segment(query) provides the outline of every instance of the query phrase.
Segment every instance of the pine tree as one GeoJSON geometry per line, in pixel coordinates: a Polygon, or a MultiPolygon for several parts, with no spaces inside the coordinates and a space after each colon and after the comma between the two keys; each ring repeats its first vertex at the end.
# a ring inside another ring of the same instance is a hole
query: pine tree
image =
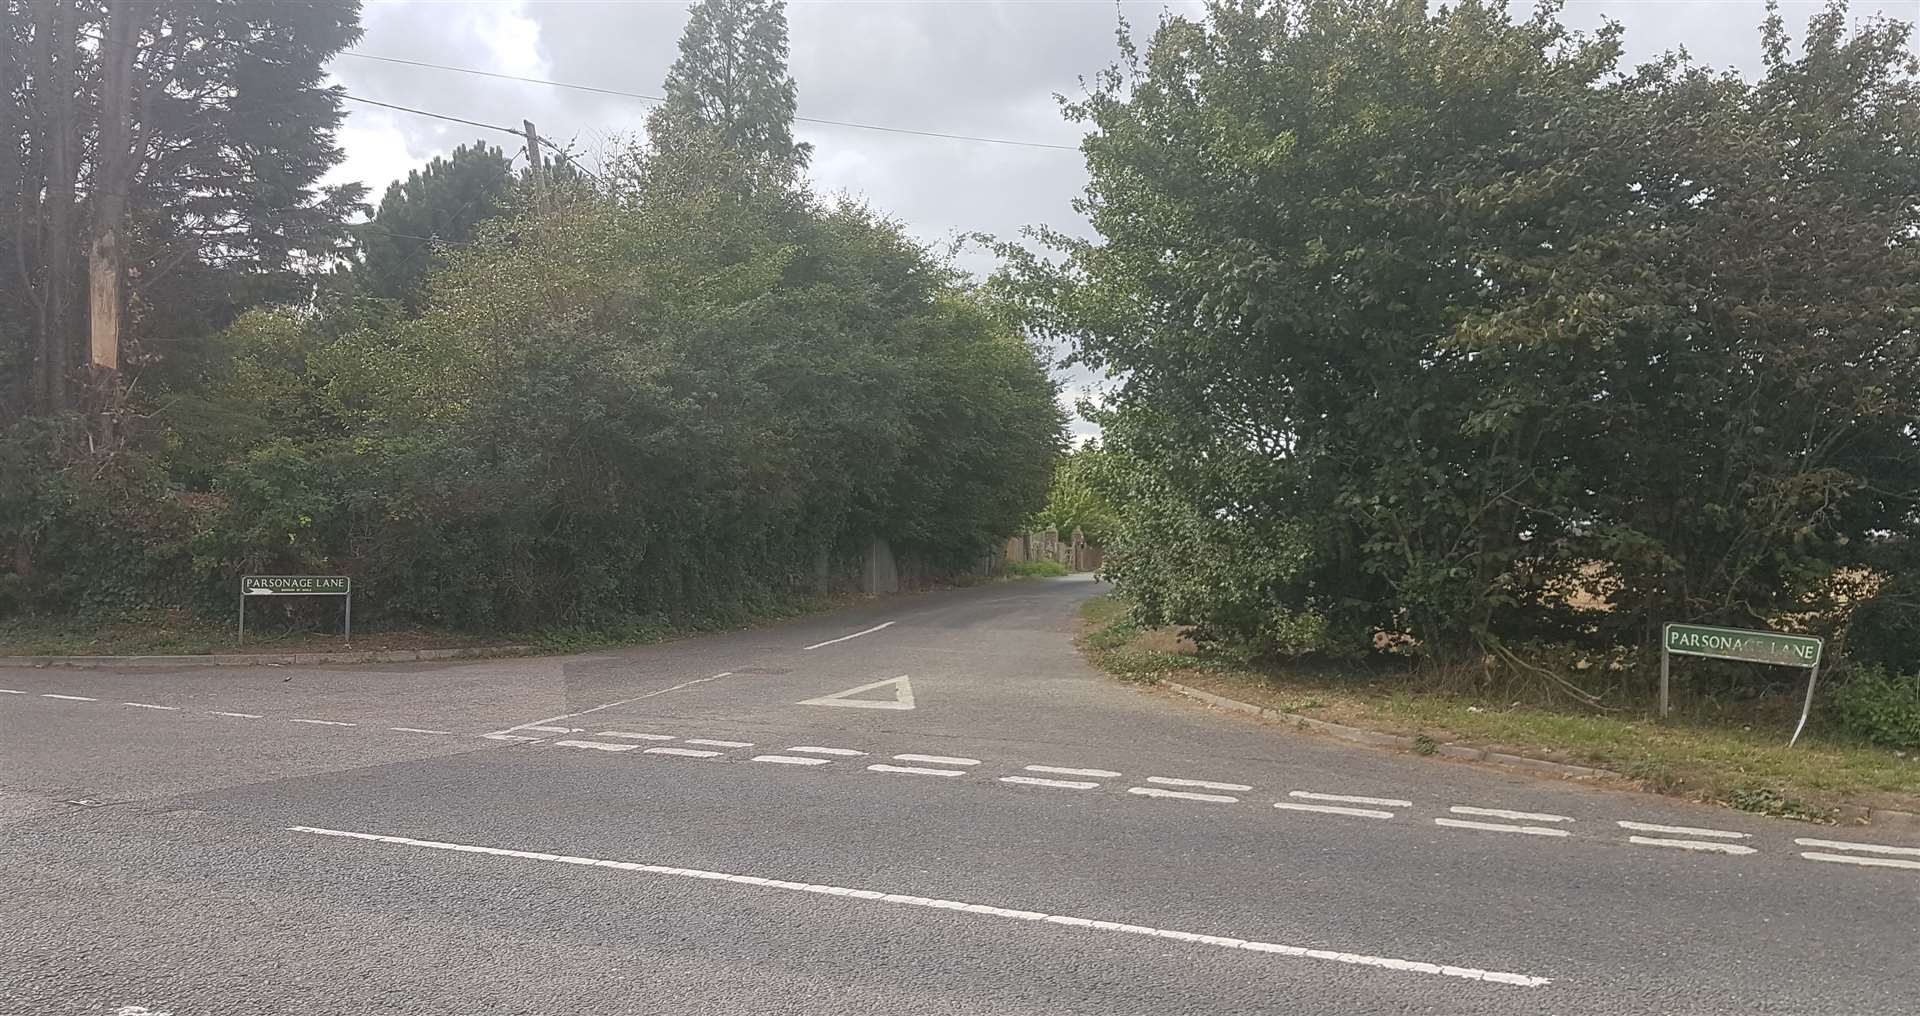
{"type": "Polygon", "coordinates": [[[511,207],[514,183],[508,159],[500,149],[478,140],[411,172],[406,180],[390,184],[372,220],[359,230],[362,241],[362,260],[354,275],[358,292],[399,300],[412,312],[420,310],[427,277],[442,263],[435,244],[463,244],[470,240],[477,224],[506,213],[511,207]]]}
{"type": "Polygon", "coordinates": [[[790,186],[798,180],[810,157],[811,145],[793,140],[792,126],[796,105],[796,85],[787,70],[788,34],[784,0],[702,0],[694,5],[679,44],[680,54],[666,76],[666,103],[649,118],[649,133],[658,150],[712,145],[739,160],[750,188],[790,186]]]}

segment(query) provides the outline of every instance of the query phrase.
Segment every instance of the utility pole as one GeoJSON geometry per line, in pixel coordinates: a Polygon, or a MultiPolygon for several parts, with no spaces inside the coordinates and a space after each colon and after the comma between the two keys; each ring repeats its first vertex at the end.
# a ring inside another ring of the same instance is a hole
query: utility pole
{"type": "Polygon", "coordinates": [[[523,120],[535,208],[540,211],[545,211],[546,201],[543,162],[537,130],[532,120],[523,120]]]}

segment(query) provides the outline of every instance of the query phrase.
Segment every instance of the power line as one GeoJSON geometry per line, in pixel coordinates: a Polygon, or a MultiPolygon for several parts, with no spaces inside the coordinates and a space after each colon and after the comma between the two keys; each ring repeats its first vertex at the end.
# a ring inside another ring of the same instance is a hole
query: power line
{"type": "MultiPolygon", "coordinates": [[[[370,99],[342,92],[340,97],[353,101],[374,106],[506,133],[521,138],[526,137],[522,130],[453,116],[401,105],[370,99]]],[[[539,137],[538,141],[572,166],[597,181],[603,182],[597,174],[582,165],[563,149],[545,137],[539,137]]]]}
{"type": "MultiPolygon", "coordinates": [[[[477,69],[343,50],[340,55],[380,62],[460,73],[522,83],[535,84],[658,103],[666,102],[666,97],[610,88],[535,78],[477,69]]],[[[1040,149],[1079,152],[1078,146],[914,129],[795,115],[794,120],[801,122],[915,136],[1040,149]]]]}

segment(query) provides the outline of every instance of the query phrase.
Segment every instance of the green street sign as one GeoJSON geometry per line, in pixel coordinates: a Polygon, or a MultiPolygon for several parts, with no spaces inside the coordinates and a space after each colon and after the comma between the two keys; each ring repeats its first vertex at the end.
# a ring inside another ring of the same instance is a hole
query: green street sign
{"type": "Polygon", "coordinates": [[[242,580],[242,593],[249,596],[262,595],[350,595],[351,581],[349,576],[245,576],[242,580]]]}
{"type": "Polygon", "coordinates": [[[1686,624],[1670,623],[1664,626],[1664,648],[1669,653],[1807,668],[1819,666],[1824,641],[1817,637],[1686,624]]]}

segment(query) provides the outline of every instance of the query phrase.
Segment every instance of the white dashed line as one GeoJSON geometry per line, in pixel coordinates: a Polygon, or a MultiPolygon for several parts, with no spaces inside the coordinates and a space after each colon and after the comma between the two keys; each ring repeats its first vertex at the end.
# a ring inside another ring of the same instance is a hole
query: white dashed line
{"type": "Polygon", "coordinates": [[[1747,855],[1756,853],[1755,848],[1738,844],[1689,840],[1681,840],[1636,836],[1629,836],[1629,843],[1640,845],[1736,855],[1747,855]]]}
{"type": "Polygon", "coordinates": [[[829,764],[830,759],[771,754],[755,756],[750,761],[792,765],[811,766],[829,764]]]}
{"type": "Polygon", "coordinates": [[[1305,800],[1327,801],[1373,805],[1385,807],[1411,807],[1413,802],[1405,800],[1320,793],[1295,790],[1289,792],[1289,796],[1305,800]]]}
{"type": "Polygon", "coordinates": [[[263,718],[261,714],[250,714],[234,712],[221,712],[216,711],[209,713],[212,715],[236,718],[263,718]]]}
{"type": "Polygon", "coordinates": [[[1137,795],[1164,798],[1169,798],[1217,803],[1237,803],[1239,799],[1231,796],[1166,790],[1153,787],[1136,787],[1128,787],[1128,793],[1137,795]]]}
{"type": "Polygon", "coordinates": [[[1059,775],[1080,776],[1103,778],[1116,778],[1122,776],[1120,772],[1101,769],[1089,769],[1034,765],[1028,765],[1023,767],[1025,771],[1059,775]]]}
{"type": "Polygon", "coordinates": [[[709,758],[721,756],[721,752],[681,748],[677,747],[657,747],[645,749],[645,753],[695,758],[709,758]]]}
{"type": "Polygon", "coordinates": [[[473,845],[458,844],[294,825],[289,831],[408,846],[521,859],[565,863],[803,893],[880,902],[1149,937],[1303,959],[1314,959],[1358,966],[1526,987],[1537,987],[1552,983],[1550,978],[1526,974],[1495,971],[1209,935],[941,899],[684,868],[473,845]]]}
{"type": "Polygon", "coordinates": [[[1252,787],[1245,785],[1199,780],[1150,776],[1146,782],[1163,785],[1194,787],[1210,789],[1232,791],[1250,791],[1252,787]]]}
{"type": "Polygon", "coordinates": [[[61,700],[89,702],[97,702],[97,698],[61,694],[43,693],[41,697],[52,699],[61,700]]]}
{"type": "Polygon", "coordinates": [[[655,741],[666,741],[675,740],[674,736],[661,734],[608,730],[599,732],[594,736],[603,737],[613,737],[629,739],[655,741]]]}
{"type": "Polygon", "coordinates": [[[1805,859],[1817,861],[1872,867],[1885,867],[1920,870],[1920,861],[1913,861],[1882,857],[1840,855],[1817,852],[1803,852],[1799,855],[1805,859]]]}
{"type": "Polygon", "coordinates": [[[554,746],[571,747],[613,752],[619,752],[630,751],[638,749],[640,745],[602,742],[583,740],[560,740],[553,742],[554,746]]]}
{"type": "Polygon", "coordinates": [[[785,751],[838,756],[865,756],[865,752],[846,748],[814,746],[791,746],[785,751]]]}
{"type": "Polygon", "coordinates": [[[684,743],[688,744],[730,748],[739,748],[752,747],[754,743],[725,740],[703,739],[687,739],[684,743]]]}
{"type": "Polygon", "coordinates": [[[11,689],[0,689],[0,693],[9,694],[23,695],[28,693],[23,691],[11,689]]]}
{"type": "Polygon", "coordinates": [[[1533,826],[1520,826],[1440,818],[1435,818],[1435,823],[1440,826],[1498,832],[1554,837],[1566,837],[1570,835],[1567,830],[1533,826]]]}
{"type": "Polygon", "coordinates": [[[1538,813],[1463,806],[1452,806],[1449,810],[1456,814],[1501,818],[1524,821],[1563,822],[1571,822],[1575,820],[1571,817],[1546,813],[1538,813]]]}
{"type": "Polygon", "coordinates": [[[1669,826],[1628,821],[1617,821],[1617,826],[1629,830],[1714,838],[1735,839],[1750,838],[1748,833],[1692,827],[1669,826]]]}
{"type": "Polygon", "coordinates": [[[941,769],[905,766],[896,766],[884,764],[878,764],[865,767],[870,771],[888,773],[947,776],[966,775],[964,770],[941,769]]]}
{"type": "Polygon", "coordinates": [[[1395,814],[1386,811],[1340,806],[1305,804],[1290,802],[1278,802],[1273,805],[1277,809],[1332,814],[1380,819],[1392,819],[1395,814]]]}
{"type": "Polygon", "coordinates": [[[947,765],[971,766],[980,764],[981,760],[969,758],[914,754],[900,754],[892,757],[897,761],[918,762],[947,765]]]}
{"type": "Polygon", "coordinates": [[[846,641],[880,631],[893,625],[895,621],[889,621],[874,627],[848,635],[828,640],[804,647],[800,651],[806,651],[816,649],[846,641]]]}
{"type": "Polygon", "coordinates": [[[575,728],[563,726],[541,725],[534,725],[515,729],[521,729],[547,733],[569,734],[585,732],[582,728],[575,728]]]}
{"type": "Polygon", "coordinates": [[[1000,777],[1000,782],[1065,789],[1093,789],[1101,785],[1097,782],[1085,781],[1071,781],[1019,776],[1000,777]]]}
{"type": "Polygon", "coordinates": [[[144,703],[132,702],[123,702],[122,705],[127,706],[146,709],[169,711],[176,711],[181,707],[168,706],[144,703]]]}
{"type": "Polygon", "coordinates": [[[421,728],[401,727],[389,727],[388,729],[393,731],[422,734],[449,735],[451,731],[421,728]]]}
{"type": "Polygon", "coordinates": [[[321,725],[341,727],[352,727],[357,726],[357,723],[341,721],[331,721],[315,719],[291,718],[287,722],[315,725],[321,725]]]}
{"type": "Polygon", "coordinates": [[[1834,841],[1822,839],[1797,838],[1793,841],[1798,845],[1831,849],[1893,855],[1913,856],[1920,857],[1920,848],[1882,845],[1844,841],[1834,841]]]}
{"type": "Polygon", "coordinates": [[[489,733],[481,736],[487,739],[509,742],[528,742],[541,740],[540,737],[517,735],[502,733],[489,733]]]}

